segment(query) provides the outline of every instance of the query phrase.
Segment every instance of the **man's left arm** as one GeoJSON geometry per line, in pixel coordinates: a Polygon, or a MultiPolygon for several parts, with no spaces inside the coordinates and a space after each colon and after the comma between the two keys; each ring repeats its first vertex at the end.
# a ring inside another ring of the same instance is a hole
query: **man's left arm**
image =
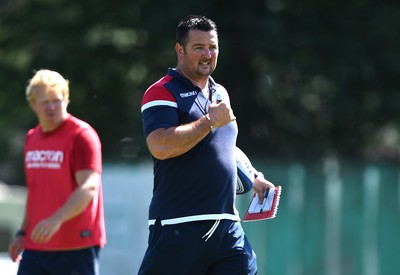
{"type": "Polygon", "coordinates": [[[100,183],[100,173],[96,171],[87,169],[89,170],[81,170],[75,173],[75,178],[78,186],[66,201],[64,205],[59,208],[54,214],[38,223],[31,233],[31,238],[34,242],[41,243],[47,243],[51,238],[59,229],[64,222],[80,214],[89,204],[97,193],[100,183]]]}

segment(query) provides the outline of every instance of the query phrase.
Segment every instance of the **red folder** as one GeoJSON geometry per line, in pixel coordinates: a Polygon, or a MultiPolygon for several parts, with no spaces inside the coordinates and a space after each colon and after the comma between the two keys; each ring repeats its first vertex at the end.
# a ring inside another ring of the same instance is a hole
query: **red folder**
{"type": "Polygon", "coordinates": [[[254,193],[244,218],[244,222],[262,220],[275,218],[278,208],[280,200],[281,192],[281,186],[275,186],[274,190],[270,190],[266,195],[263,204],[258,203],[258,197],[256,193],[254,193]]]}

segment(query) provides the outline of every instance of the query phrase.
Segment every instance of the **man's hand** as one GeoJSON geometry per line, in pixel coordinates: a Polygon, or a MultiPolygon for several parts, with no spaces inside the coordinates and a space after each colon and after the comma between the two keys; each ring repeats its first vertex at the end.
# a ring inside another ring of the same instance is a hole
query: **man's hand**
{"type": "Polygon", "coordinates": [[[33,242],[43,244],[48,242],[51,238],[59,229],[62,223],[61,220],[53,216],[50,217],[39,222],[34,228],[30,237],[31,238],[33,242]]]}
{"type": "Polygon", "coordinates": [[[259,199],[259,203],[262,204],[264,200],[264,195],[267,189],[275,187],[274,184],[264,178],[264,177],[262,174],[258,176],[257,177],[254,181],[253,189],[257,194],[259,199]]]}
{"type": "Polygon", "coordinates": [[[236,118],[235,116],[234,116],[232,108],[226,102],[222,101],[220,103],[214,102],[210,105],[208,113],[211,123],[212,121],[212,126],[215,128],[224,126],[229,123],[237,119],[236,118]]]}
{"type": "Polygon", "coordinates": [[[24,250],[24,240],[25,236],[17,236],[12,242],[9,246],[8,251],[10,258],[15,262],[19,262],[21,259],[20,253],[24,250]]]}

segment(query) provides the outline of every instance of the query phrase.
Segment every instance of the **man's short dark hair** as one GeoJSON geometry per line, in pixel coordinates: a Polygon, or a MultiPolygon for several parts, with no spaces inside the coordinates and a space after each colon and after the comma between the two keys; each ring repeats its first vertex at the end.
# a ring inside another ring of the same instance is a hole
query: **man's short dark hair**
{"type": "Polygon", "coordinates": [[[217,27],[215,23],[210,19],[200,15],[189,15],[180,21],[177,27],[176,34],[176,42],[184,46],[186,44],[189,31],[192,30],[198,30],[208,32],[213,30],[217,32],[217,27]]]}

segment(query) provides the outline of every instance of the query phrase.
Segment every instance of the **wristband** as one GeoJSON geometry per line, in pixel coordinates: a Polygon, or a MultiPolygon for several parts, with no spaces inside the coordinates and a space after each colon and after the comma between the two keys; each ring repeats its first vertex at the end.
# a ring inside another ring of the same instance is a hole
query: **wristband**
{"type": "MultiPolygon", "coordinates": [[[[208,112],[205,116],[210,123],[211,123],[211,120],[209,115],[208,112]]],[[[210,130],[213,130],[214,128],[214,126],[212,125],[210,125],[210,130]]]]}
{"type": "Polygon", "coordinates": [[[17,231],[15,235],[17,237],[19,237],[24,236],[22,237],[26,236],[26,231],[25,230],[21,230],[21,229],[17,231]]]}

